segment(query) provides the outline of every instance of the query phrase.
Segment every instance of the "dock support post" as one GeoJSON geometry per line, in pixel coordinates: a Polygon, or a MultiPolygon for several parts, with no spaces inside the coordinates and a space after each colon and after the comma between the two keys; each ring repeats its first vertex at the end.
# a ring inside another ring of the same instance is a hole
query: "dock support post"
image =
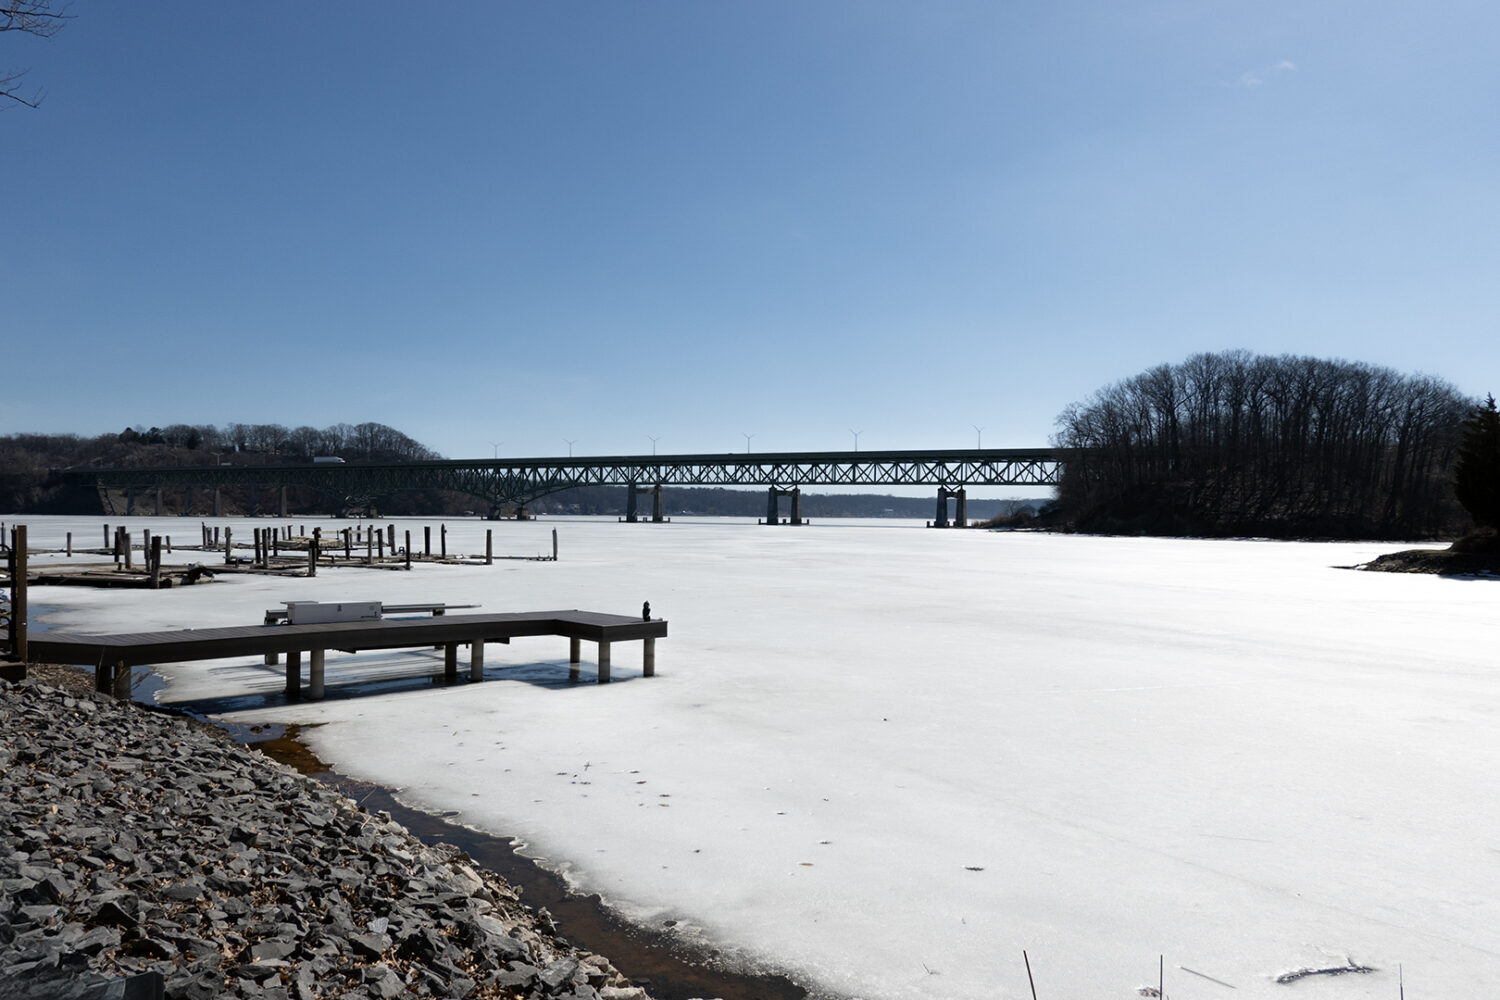
{"type": "Polygon", "coordinates": [[[446,559],[446,523],[440,525],[440,558],[446,559]]]}
{"type": "Polygon", "coordinates": [[[116,699],[124,701],[130,700],[132,691],[132,675],[131,668],[121,661],[114,664],[113,679],[113,694],[116,699]]]}
{"type": "Polygon", "coordinates": [[[580,679],[581,642],[579,638],[574,637],[569,639],[569,680],[575,682],[580,679]]]}
{"type": "Polygon", "coordinates": [[[484,666],[484,641],[481,639],[471,642],[470,671],[470,682],[479,682],[483,680],[484,666]]]}
{"type": "Polygon", "coordinates": [[[323,700],[325,693],[325,649],[312,649],[309,655],[309,678],[308,695],[313,700],[323,700]]]}
{"type": "Polygon", "coordinates": [[[638,518],[637,484],[632,480],[627,486],[627,506],[625,519],[627,523],[636,523],[638,518]]]}
{"type": "Polygon", "coordinates": [[[444,646],[444,668],[443,683],[448,686],[457,682],[457,643],[449,643],[444,646]]]}
{"type": "Polygon", "coordinates": [[[160,584],[163,539],[159,536],[153,536],[151,540],[151,549],[149,558],[151,570],[151,585],[153,589],[159,588],[160,584]]]}
{"type": "Polygon", "coordinates": [[[293,650],[287,653],[285,669],[286,685],[286,696],[288,700],[298,700],[301,696],[301,651],[293,650]]]}
{"type": "Polygon", "coordinates": [[[598,684],[610,683],[611,678],[611,657],[610,642],[600,640],[598,644],[597,658],[598,684]]]}
{"type": "Polygon", "coordinates": [[[655,639],[648,637],[643,640],[643,677],[653,677],[655,674],[655,639]]]}
{"type": "Polygon", "coordinates": [[[105,663],[101,660],[95,667],[95,692],[108,695],[113,689],[112,678],[114,665],[105,663]]]}
{"type": "Polygon", "coordinates": [[[9,627],[9,645],[12,657],[18,662],[28,663],[28,610],[27,606],[28,570],[28,530],[26,525],[16,525],[11,530],[11,555],[10,562],[11,592],[11,607],[9,627]]]}
{"type": "Polygon", "coordinates": [[[232,552],[232,528],[227,526],[224,528],[224,541],[225,565],[229,565],[233,563],[232,552]]]}
{"type": "Polygon", "coordinates": [[[664,516],[662,486],[659,482],[653,488],[653,515],[652,519],[654,523],[663,523],[664,516]]]}
{"type": "Polygon", "coordinates": [[[424,557],[430,558],[432,553],[431,540],[431,529],[429,525],[424,525],[424,557]]]}
{"type": "Polygon", "coordinates": [[[556,562],[558,558],[558,538],[557,529],[553,528],[551,531],[552,549],[552,561],[556,562]]]}
{"type": "Polygon", "coordinates": [[[405,538],[405,548],[404,552],[405,558],[405,570],[411,570],[411,534],[408,529],[404,534],[405,538]]]}
{"type": "Polygon", "coordinates": [[[485,559],[486,565],[493,565],[493,529],[486,529],[486,552],[485,559]]]}
{"type": "Polygon", "coordinates": [[[66,543],[66,554],[68,558],[72,558],[72,532],[67,532],[66,543]]]}
{"type": "Polygon", "coordinates": [[[387,525],[388,537],[387,544],[393,555],[395,554],[396,547],[396,529],[394,524],[387,525]]]}

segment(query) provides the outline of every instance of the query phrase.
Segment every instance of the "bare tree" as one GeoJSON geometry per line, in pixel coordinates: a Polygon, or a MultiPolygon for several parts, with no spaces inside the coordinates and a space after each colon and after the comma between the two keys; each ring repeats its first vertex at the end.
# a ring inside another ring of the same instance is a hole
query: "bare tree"
{"type": "MultiPolygon", "coordinates": [[[[54,10],[50,0],[0,0],[0,32],[18,32],[44,38],[50,37],[58,32],[69,17],[64,9],[54,10]]],[[[43,94],[38,90],[29,98],[19,94],[19,84],[26,70],[0,70],[0,97],[33,108],[39,107],[43,94]]]]}

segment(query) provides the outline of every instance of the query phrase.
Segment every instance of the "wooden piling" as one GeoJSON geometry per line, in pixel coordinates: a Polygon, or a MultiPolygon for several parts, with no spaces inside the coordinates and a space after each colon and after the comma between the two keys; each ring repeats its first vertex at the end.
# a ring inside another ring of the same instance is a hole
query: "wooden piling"
{"type": "Polygon", "coordinates": [[[308,545],[307,550],[308,556],[307,577],[315,577],[317,573],[318,543],[318,538],[315,536],[308,540],[308,545]]]}
{"type": "Polygon", "coordinates": [[[551,529],[552,547],[552,561],[557,561],[558,557],[558,539],[557,528],[551,529]]]}
{"type": "Polygon", "coordinates": [[[66,554],[69,559],[72,555],[72,532],[66,532],[66,554]]]}
{"type": "Polygon", "coordinates": [[[431,542],[431,529],[429,525],[424,525],[424,557],[430,558],[432,553],[431,542]]]}
{"type": "Polygon", "coordinates": [[[151,578],[151,587],[155,589],[160,587],[162,558],[162,539],[159,535],[151,538],[151,549],[149,559],[151,578]]]}
{"type": "Polygon", "coordinates": [[[410,570],[411,566],[411,533],[408,529],[405,533],[405,569],[410,570]]]}
{"type": "Polygon", "coordinates": [[[442,524],[440,527],[440,557],[446,559],[446,525],[442,524]]]}
{"type": "Polygon", "coordinates": [[[111,542],[110,529],[107,523],[103,525],[103,547],[108,548],[111,542]]]}
{"type": "Polygon", "coordinates": [[[351,560],[351,534],[350,529],[346,528],[343,530],[344,542],[344,549],[346,561],[351,560]]]}
{"type": "Polygon", "coordinates": [[[11,616],[9,624],[9,644],[12,658],[21,663],[28,662],[27,614],[28,590],[28,530],[26,525],[17,525],[11,529],[10,575],[11,579],[11,616]]]}
{"type": "Polygon", "coordinates": [[[493,565],[493,550],[492,529],[486,529],[486,565],[493,565]]]}
{"type": "Polygon", "coordinates": [[[130,571],[133,567],[132,558],[131,533],[122,528],[122,546],[124,565],[125,571],[130,571]]]}
{"type": "Polygon", "coordinates": [[[232,564],[232,556],[231,552],[232,540],[232,529],[227,526],[224,529],[224,561],[226,565],[232,564]]]}

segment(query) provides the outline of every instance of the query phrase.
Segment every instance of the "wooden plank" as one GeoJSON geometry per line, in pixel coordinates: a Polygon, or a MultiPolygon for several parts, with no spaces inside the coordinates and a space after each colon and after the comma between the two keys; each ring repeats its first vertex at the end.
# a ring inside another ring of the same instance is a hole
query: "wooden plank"
{"type": "Polygon", "coordinates": [[[257,625],[89,636],[52,632],[31,639],[31,658],[36,661],[97,665],[101,660],[133,665],[279,653],[318,648],[354,650],[398,648],[489,641],[504,642],[516,637],[550,635],[601,642],[629,641],[667,636],[667,621],[645,621],[629,616],[572,610],[292,625],[257,625]]]}

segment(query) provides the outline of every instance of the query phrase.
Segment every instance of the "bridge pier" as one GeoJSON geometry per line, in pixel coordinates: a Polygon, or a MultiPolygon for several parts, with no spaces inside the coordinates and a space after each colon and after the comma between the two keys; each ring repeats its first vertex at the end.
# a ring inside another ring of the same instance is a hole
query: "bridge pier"
{"type": "Polygon", "coordinates": [[[937,494],[935,517],[931,527],[940,528],[945,528],[949,526],[947,501],[949,496],[949,492],[946,487],[939,486],[937,494]]]}
{"type": "Polygon", "coordinates": [[[793,525],[800,525],[804,523],[800,510],[801,495],[799,486],[788,489],[783,489],[772,486],[768,489],[767,515],[764,523],[770,525],[776,525],[780,523],[779,510],[779,497],[785,495],[791,497],[790,508],[790,516],[787,523],[793,525]]]}
{"type": "Polygon", "coordinates": [[[126,505],[125,514],[127,517],[133,515],[134,501],[135,496],[133,489],[126,489],[126,505]]]}
{"type": "Polygon", "coordinates": [[[186,486],[184,489],[184,497],[183,506],[180,515],[185,517],[191,514],[193,503],[193,486],[186,486]]]}
{"type": "Polygon", "coordinates": [[[638,502],[637,495],[638,485],[633,481],[627,485],[626,523],[637,523],[638,519],[638,502]]]}
{"type": "Polygon", "coordinates": [[[286,517],[288,513],[288,509],[287,498],[288,490],[287,486],[283,485],[279,487],[279,502],[278,506],[279,512],[279,516],[286,517]]]}
{"type": "Polygon", "coordinates": [[[154,516],[158,517],[162,516],[162,488],[159,486],[154,489],[154,516]]]}
{"type": "Polygon", "coordinates": [[[966,528],[968,524],[966,504],[966,490],[963,486],[956,491],[955,527],[966,528]]]}
{"type": "Polygon", "coordinates": [[[653,523],[663,523],[665,519],[664,514],[662,485],[659,483],[652,488],[653,500],[653,523]]]}
{"type": "Polygon", "coordinates": [[[222,516],[221,491],[220,487],[214,487],[213,492],[213,515],[215,518],[222,516]]]}

